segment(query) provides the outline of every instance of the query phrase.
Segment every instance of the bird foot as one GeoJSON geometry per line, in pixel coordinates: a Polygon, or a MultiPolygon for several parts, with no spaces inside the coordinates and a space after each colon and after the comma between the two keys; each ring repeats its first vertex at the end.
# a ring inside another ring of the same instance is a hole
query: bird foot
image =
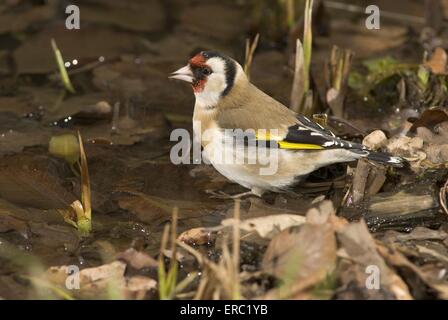
{"type": "Polygon", "coordinates": [[[250,191],[233,195],[228,194],[222,191],[206,190],[205,192],[211,196],[213,198],[221,199],[226,200],[232,200],[241,199],[244,197],[248,196],[252,196],[255,194],[251,191],[250,191]]]}

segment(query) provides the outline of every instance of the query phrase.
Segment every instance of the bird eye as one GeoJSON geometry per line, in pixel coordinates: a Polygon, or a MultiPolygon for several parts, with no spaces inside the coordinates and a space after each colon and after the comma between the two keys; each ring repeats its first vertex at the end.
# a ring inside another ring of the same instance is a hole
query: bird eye
{"type": "Polygon", "coordinates": [[[212,72],[210,69],[206,68],[202,68],[201,71],[202,74],[206,76],[210,75],[212,72]]]}

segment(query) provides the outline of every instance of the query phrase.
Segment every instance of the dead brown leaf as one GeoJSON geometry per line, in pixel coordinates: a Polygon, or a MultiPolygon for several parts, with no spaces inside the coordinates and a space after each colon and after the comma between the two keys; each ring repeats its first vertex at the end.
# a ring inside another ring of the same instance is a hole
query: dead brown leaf
{"type": "Polygon", "coordinates": [[[178,240],[193,246],[196,245],[202,245],[209,244],[212,240],[212,232],[204,228],[194,228],[188,230],[184,232],[179,235],[178,240]]]}
{"type": "Polygon", "coordinates": [[[424,65],[431,70],[431,72],[437,75],[445,75],[447,71],[447,67],[448,57],[446,52],[443,48],[439,47],[437,48],[436,48],[432,56],[431,57],[424,65]]]}
{"type": "Polygon", "coordinates": [[[186,219],[200,217],[206,214],[211,209],[210,204],[201,202],[182,200],[174,200],[128,190],[129,196],[120,197],[118,201],[121,208],[128,210],[136,215],[141,221],[153,224],[161,223],[165,220],[168,220],[171,215],[173,207],[179,208],[179,219],[186,219]]]}
{"type": "MultiPolygon", "coordinates": [[[[437,281],[431,278],[431,276],[424,272],[418,267],[414,264],[410,262],[407,258],[393,247],[387,247],[381,244],[377,244],[378,252],[382,255],[389,265],[403,270],[407,270],[412,272],[428,286],[434,289],[440,299],[448,299],[448,285],[445,280],[444,282],[439,280],[437,281]]],[[[421,291],[423,288],[415,288],[421,291]]]]}
{"type": "Polygon", "coordinates": [[[274,275],[281,280],[284,284],[267,295],[271,298],[287,298],[298,294],[312,287],[325,279],[327,275],[333,271],[336,261],[336,240],[332,226],[329,224],[305,224],[299,227],[294,227],[283,231],[274,237],[268,247],[264,255],[262,265],[262,270],[266,272],[274,275]]]}
{"type": "MultiPolygon", "coordinates": [[[[260,237],[265,238],[271,239],[277,234],[282,231],[293,226],[298,226],[305,223],[306,219],[304,216],[289,214],[279,214],[249,219],[247,219],[239,222],[239,228],[244,231],[248,233],[256,232],[260,237]]],[[[225,219],[220,223],[224,226],[230,226],[234,225],[235,221],[232,217],[231,219],[225,219]]]]}
{"type": "Polygon", "coordinates": [[[416,132],[417,128],[421,127],[425,127],[430,130],[431,130],[438,124],[443,122],[448,121],[448,116],[447,112],[443,109],[439,108],[432,108],[424,111],[422,115],[415,121],[409,131],[409,132],[414,133],[416,132]]]}
{"type": "Polygon", "coordinates": [[[33,106],[22,99],[17,97],[1,97],[0,100],[0,113],[2,112],[6,112],[11,113],[19,117],[22,117],[35,110],[33,106]]]}
{"type": "MultiPolygon", "coordinates": [[[[72,290],[75,297],[83,299],[143,299],[148,292],[156,289],[157,281],[143,276],[125,277],[126,264],[119,261],[115,261],[98,267],[82,269],[79,273],[79,290],[72,290]],[[112,293],[110,288],[114,288],[112,293]]],[[[66,288],[67,275],[70,273],[67,265],[58,267],[50,267],[46,272],[45,276],[48,281],[62,288],[66,288]]]]}
{"type": "Polygon", "coordinates": [[[0,163],[0,196],[11,202],[35,208],[44,209],[66,209],[77,199],[65,186],[63,181],[59,175],[59,168],[56,163],[45,157],[38,157],[19,155],[4,157],[0,163]]]}
{"type": "Polygon", "coordinates": [[[25,147],[40,145],[44,145],[48,143],[54,131],[53,129],[41,125],[33,120],[20,118],[8,113],[4,113],[0,118],[0,154],[20,153],[25,147]]]}
{"type": "Polygon", "coordinates": [[[380,287],[384,290],[390,291],[398,300],[406,300],[413,299],[407,286],[399,276],[389,268],[381,256],[377,251],[375,241],[371,235],[364,221],[362,221],[348,225],[338,233],[338,238],[341,243],[343,251],[346,255],[347,259],[352,260],[363,269],[366,280],[368,275],[365,271],[370,266],[375,266],[380,271],[380,287]]]}
{"type": "Polygon", "coordinates": [[[158,262],[153,258],[144,252],[138,251],[132,248],[131,248],[117,255],[117,259],[123,260],[124,261],[129,265],[136,269],[151,268],[155,268],[155,270],[158,266],[158,262]]]}

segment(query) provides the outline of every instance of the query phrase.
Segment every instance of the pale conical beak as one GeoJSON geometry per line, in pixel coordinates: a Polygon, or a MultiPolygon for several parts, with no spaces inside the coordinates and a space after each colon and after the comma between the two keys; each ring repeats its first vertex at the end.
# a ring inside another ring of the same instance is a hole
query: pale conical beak
{"type": "Polygon", "coordinates": [[[169,77],[171,79],[175,79],[184,81],[189,83],[193,83],[194,80],[194,76],[191,70],[189,65],[186,66],[172,73],[169,77]]]}

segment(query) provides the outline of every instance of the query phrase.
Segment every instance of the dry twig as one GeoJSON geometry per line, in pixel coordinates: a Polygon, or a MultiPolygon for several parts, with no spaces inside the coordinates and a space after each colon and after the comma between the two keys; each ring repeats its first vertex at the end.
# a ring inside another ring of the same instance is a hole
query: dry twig
{"type": "Polygon", "coordinates": [[[440,204],[444,212],[448,215],[448,205],[447,201],[448,187],[448,178],[446,182],[444,185],[440,190],[439,194],[439,198],[440,204]]]}
{"type": "Polygon", "coordinates": [[[253,40],[254,41],[250,41],[250,39],[246,39],[246,43],[245,58],[244,70],[248,78],[250,79],[250,73],[254,54],[258,45],[260,35],[258,33],[253,40]]]}

